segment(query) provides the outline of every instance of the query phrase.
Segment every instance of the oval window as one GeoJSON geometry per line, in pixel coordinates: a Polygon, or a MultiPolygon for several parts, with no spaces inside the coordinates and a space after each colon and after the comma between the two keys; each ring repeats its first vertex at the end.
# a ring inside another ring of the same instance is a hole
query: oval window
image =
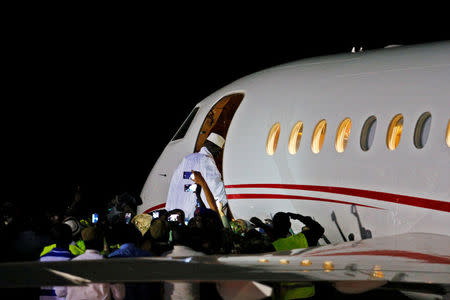
{"type": "Polygon", "coordinates": [[[447,127],[446,136],[446,142],[448,147],[450,147],[450,119],[449,119],[447,127]]]}
{"type": "Polygon", "coordinates": [[[312,152],[316,154],[320,152],[323,145],[324,140],[326,131],[326,120],[321,120],[316,126],[312,137],[311,148],[312,152]]]}
{"type": "Polygon", "coordinates": [[[294,126],[291,131],[291,132],[288,145],[288,150],[291,155],[296,154],[298,150],[302,136],[303,126],[303,122],[299,121],[294,126]]]}
{"type": "Polygon", "coordinates": [[[350,133],[351,127],[351,119],[349,118],[345,118],[341,123],[336,133],[335,145],[336,151],[340,153],[344,152],[345,149],[347,145],[350,133]]]}
{"type": "Polygon", "coordinates": [[[414,145],[419,149],[423,148],[427,141],[429,135],[431,123],[431,114],[428,112],[424,112],[419,118],[416,124],[414,135],[414,145]]]}
{"type": "Polygon", "coordinates": [[[275,123],[270,129],[266,144],[266,151],[268,155],[274,155],[274,154],[276,150],[279,136],[280,132],[280,125],[279,123],[275,123]]]}
{"type": "Polygon", "coordinates": [[[397,114],[392,120],[390,123],[387,135],[386,143],[389,150],[395,150],[398,146],[400,141],[403,128],[403,115],[401,114],[397,114]]]}
{"type": "Polygon", "coordinates": [[[372,145],[374,139],[376,128],[376,126],[377,120],[375,116],[370,116],[365,122],[362,128],[360,139],[360,145],[362,150],[364,151],[368,151],[372,145]]]}

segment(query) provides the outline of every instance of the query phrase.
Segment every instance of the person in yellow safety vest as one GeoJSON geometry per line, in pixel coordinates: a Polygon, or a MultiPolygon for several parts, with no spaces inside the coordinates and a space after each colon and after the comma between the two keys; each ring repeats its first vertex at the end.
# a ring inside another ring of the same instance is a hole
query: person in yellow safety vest
{"type": "MultiPolygon", "coordinates": [[[[86,248],[82,249],[76,244],[70,244],[69,247],[70,252],[74,255],[77,256],[84,253],[86,248]]],[[[56,244],[53,244],[45,247],[44,248],[40,255],[41,257],[48,253],[54,248],[56,247],[56,244]]]]}
{"type": "MultiPolygon", "coordinates": [[[[303,216],[299,214],[279,212],[273,216],[273,240],[272,244],[277,251],[285,250],[289,250],[301,248],[306,248],[312,246],[317,246],[319,240],[324,233],[324,228],[317,222],[308,216],[303,216]],[[300,233],[296,234],[291,234],[291,224],[290,219],[298,220],[305,225],[300,233]]],[[[283,282],[275,291],[274,295],[281,299],[300,299],[312,297],[315,295],[315,290],[314,285],[310,284],[306,285],[300,282],[283,282]]]]}
{"type": "MultiPolygon", "coordinates": [[[[80,223],[73,217],[69,217],[67,218],[62,222],[70,226],[72,231],[72,238],[73,240],[69,246],[69,250],[73,255],[77,256],[84,253],[86,250],[86,246],[85,248],[84,242],[81,238],[80,234],[82,225],[81,227],[80,223]]],[[[56,244],[52,244],[45,247],[44,248],[40,255],[41,257],[48,253],[54,248],[56,247],[56,244]]]]}

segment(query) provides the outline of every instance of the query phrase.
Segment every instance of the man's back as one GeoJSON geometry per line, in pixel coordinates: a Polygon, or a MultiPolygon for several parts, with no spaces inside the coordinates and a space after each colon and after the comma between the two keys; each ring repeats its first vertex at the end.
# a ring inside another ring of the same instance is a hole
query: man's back
{"type": "MultiPolygon", "coordinates": [[[[161,284],[158,282],[151,282],[147,283],[126,283],[125,286],[126,289],[125,300],[130,299],[136,300],[156,298],[160,297],[161,293],[161,284]]],[[[146,251],[139,248],[133,243],[125,243],[120,246],[120,248],[113,252],[108,256],[109,258],[138,257],[149,257],[154,255],[146,251]]]]}
{"type": "MultiPolygon", "coordinates": [[[[67,261],[70,260],[75,256],[67,249],[54,247],[51,251],[40,257],[39,261],[42,262],[67,261]]],[[[67,291],[64,287],[59,287],[56,291],[54,287],[47,286],[45,287],[41,287],[40,296],[39,300],[51,300],[64,299],[67,291]]]]}
{"type": "Polygon", "coordinates": [[[122,257],[145,257],[152,256],[152,254],[146,251],[141,249],[138,247],[133,243],[126,243],[121,245],[118,249],[111,253],[108,257],[110,258],[117,257],[117,258],[122,257]]]}
{"type": "MultiPolygon", "coordinates": [[[[204,147],[197,153],[193,153],[183,158],[182,162],[178,166],[174,172],[171,180],[166,203],[166,210],[181,209],[185,212],[186,219],[193,218],[197,203],[197,195],[193,192],[184,192],[184,184],[192,184],[194,181],[182,177],[184,172],[199,171],[203,176],[216,200],[221,200],[225,206],[226,202],[226,198],[224,186],[222,180],[221,175],[210,152],[204,147]]],[[[202,190],[201,195],[202,199],[207,199],[202,190]]],[[[205,202],[206,207],[209,208],[208,202],[205,202]]]]}
{"type": "MultiPolygon", "coordinates": [[[[172,282],[168,281],[164,283],[164,299],[181,299],[192,300],[200,298],[200,283],[180,282],[172,282]]],[[[206,255],[201,252],[197,252],[190,248],[185,246],[179,245],[175,245],[173,250],[166,252],[161,256],[172,257],[197,256],[201,256],[206,255]]]]}
{"type": "MultiPolygon", "coordinates": [[[[86,286],[73,286],[67,287],[67,295],[66,299],[68,300],[72,299],[73,300],[77,299],[90,300],[100,299],[104,300],[115,299],[123,299],[125,295],[125,288],[123,284],[97,283],[99,284],[89,284],[86,286]]],[[[78,256],[72,260],[93,260],[104,259],[104,257],[96,250],[91,249],[87,249],[85,253],[78,256]]]]}
{"type": "Polygon", "coordinates": [[[289,250],[301,248],[306,248],[308,247],[308,243],[304,234],[303,233],[299,233],[285,238],[282,238],[278,239],[272,243],[276,250],[277,251],[285,250],[289,250]]]}

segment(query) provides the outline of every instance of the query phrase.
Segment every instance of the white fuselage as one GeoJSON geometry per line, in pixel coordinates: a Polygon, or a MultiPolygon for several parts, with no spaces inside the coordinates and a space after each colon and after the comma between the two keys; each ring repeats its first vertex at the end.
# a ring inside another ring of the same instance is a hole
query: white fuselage
{"type": "MultiPolygon", "coordinates": [[[[345,236],[353,232],[357,240],[361,238],[357,217],[350,211],[353,204],[356,208],[363,228],[369,229],[373,237],[411,232],[428,232],[450,235],[450,188],[450,149],[446,142],[450,110],[450,42],[395,48],[303,60],[259,72],[239,80],[221,89],[198,104],[199,109],[183,138],[169,143],[150,173],[141,195],[143,203],[137,211],[142,212],[163,208],[172,173],[184,155],[192,153],[201,126],[209,110],[223,96],[243,92],[244,97],[229,126],[223,157],[223,177],[231,210],[235,218],[249,219],[254,216],[265,219],[280,211],[289,211],[311,216],[325,227],[325,234],[331,242],[343,241],[332,216],[333,211],[345,236]],[[413,142],[416,124],[421,115],[426,112],[431,113],[431,123],[425,145],[419,150],[413,142]],[[395,150],[389,150],[386,142],[390,121],[398,114],[403,114],[403,128],[398,146],[395,150]],[[376,116],[375,134],[369,151],[363,151],[360,144],[361,130],[369,116],[376,116]],[[339,125],[346,118],[351,118],[351,129],[345,151],[339,154],[335,148],[335,139],[339,125]],[[319,120],[326,120],[327,124],[323,146],[318,154],[311,151],[311,144],[314,130],[319,120]],[[298,152],[289,154],[288,145],[292,128],[299,121],[304,123],[298,152]],[[266,153],[266,145],[270,129],[276,123],[281,124],[277,146],[273,155],[266,153]]],[[[294,232],[300,230],[302,224],[293,221],[294,232]]]]}

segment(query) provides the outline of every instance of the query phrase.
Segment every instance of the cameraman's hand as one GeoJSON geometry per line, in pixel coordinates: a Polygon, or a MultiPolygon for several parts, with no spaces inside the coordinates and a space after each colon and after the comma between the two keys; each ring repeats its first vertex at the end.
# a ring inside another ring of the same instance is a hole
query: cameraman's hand
{"type": "Polygon", "coordinates": [[[302,215],[288,212],[289,213],[287,213],[289,217],[295,220],[300,220],[301,217],[302,219],[302,215]]]}
{"type": "Polygon", "coordinates": [[[252,217],[250,220],[250,222],[254,224],[256,226],[260,227],[264,225],[264,224],[260,219],[256,217],[252,217]]]}

